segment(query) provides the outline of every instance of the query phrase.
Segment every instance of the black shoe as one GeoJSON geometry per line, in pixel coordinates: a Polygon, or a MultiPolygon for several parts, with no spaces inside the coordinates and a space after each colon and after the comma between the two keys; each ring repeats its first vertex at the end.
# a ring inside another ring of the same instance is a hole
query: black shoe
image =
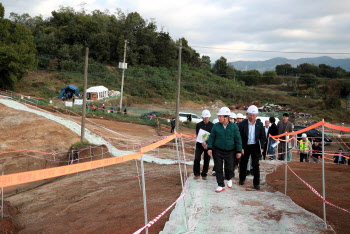
{"type": "Polygon", "coordinates": [[[254,185],[254,189],[259,190],[260,190],[260,186],[258,185],[254,185]]]}
{"type": "Polygon", "coordinates": [[[206,176],[202,176],[203,181],[204,180],[207,180],[207,177],[206,176]]]}
{"type": "Polygon", "coordinates": [[[244,181],[241,181],[240,179],[239,184],[240,185],[244,185],[244,181]]]}

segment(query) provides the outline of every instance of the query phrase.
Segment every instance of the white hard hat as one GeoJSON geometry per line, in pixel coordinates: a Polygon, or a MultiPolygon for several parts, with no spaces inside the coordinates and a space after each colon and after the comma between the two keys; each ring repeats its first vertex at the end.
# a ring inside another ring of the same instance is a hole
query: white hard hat
{"type": "Polygon", "coordinates": [[[258,109],[255,105],[251,105],[251,107],[250,105],[247,111],[248,114],[258,114],[258,109]]]}
{"type": "Polygon", "coordinates": [[[243,114],[239,113],[237,115],[237,119],[240,118],[244,119],[244,118],[243,114]]]}
{"type": "Polygon", "coordinates": [[[202,118],[211,117],[211,114],[209,110],[203,110],[202,114],[202,118]]]}
{"type": "Polygon", "coordinates": [[[231,118],[236,119],[237,117],[235,113],[231,112],[230,117],[231,118]]]}
{"type": "Polygon", "coordinates": [[[307,136],[306,132],[305,134],[304,132],[302,135],[302,138],[306,138],[307,136]]]}
{"type": "Polygon", "coordinates": [[[215,124],[219,122],[218,118],[217,118],[213,120],[213,124],[215,124]]]}
{"type": "Polygon", "coordinates": [[[227,107],[222,107],[219,111],[217,115],[220,115],[229,116],[231,113],[230,109],[227,107]]]}

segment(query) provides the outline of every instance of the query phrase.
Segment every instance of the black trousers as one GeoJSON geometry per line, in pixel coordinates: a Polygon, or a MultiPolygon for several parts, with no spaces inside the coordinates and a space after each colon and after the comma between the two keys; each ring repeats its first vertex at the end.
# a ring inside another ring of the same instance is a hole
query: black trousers
{"type": "Polygon", "coordinates": [[[305,158],[305,162],[309,162],[308,158],[308,154],[302,153],[300,153],[300,162],[303,162],[305,158]]]}
{"type": "MultiPolygon", "coordinates": [[[[263,160],[266,160],[267,146],[267,141],[264,146],[264,150],[262,156],[263,156],[263,160]]],[[[260,159],[261,161],[261,156],[260,159]]]]}
{"type": "Polygon", "coordinates": [[[224,180],[223,166],[224,164],[225,179],[228,180],[232,179],[234,173],[233,168],[233,159],[234,151],[223,151],[216,148],[213,151],[214,164],[215,164],[216,179],[218,184],[218,186],[225,187],[224,180]]]}
{"type": "Polygon", "coordinates": [[[254,177],[253,182],[254,185],[259,185],[260,183],[260,176],[259,163],[259,159],[261,155],[260,147],[258,143],[254,145],[248,145],[244,150],[244,155],[242,155],[240,165],[240,173],[239,175],[240,181],[245,181],[246,177],[247,163],[248,165],[249,156],[251,156],[252,161],[253,173],[254,177]]]}
{"type": "Polygon", "coordinates": [[[210,156],[208,155],[208,151],[203,148],[202,144],[197,142],[196,144],[195,157],[193,167],[193,171],[195,176],[197,176],[202,175],[200,176],[205,177],[207,176],[208,168],[209,168],[210,156]],[[200,173],[200,166],[201,156],[204,151],[204,163],[202,173],[200,173]]]}

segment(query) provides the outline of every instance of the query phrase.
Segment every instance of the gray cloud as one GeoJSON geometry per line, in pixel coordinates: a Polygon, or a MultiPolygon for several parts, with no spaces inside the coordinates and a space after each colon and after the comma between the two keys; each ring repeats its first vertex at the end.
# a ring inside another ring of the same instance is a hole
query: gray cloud
{"type": "MultiPolygon", "coordinates": [[[[296,51],[334,52],[350,52],[348,48],[350,37],[350,2],[346,0],[331,1],[327,0],[312,1],[298,0],[281,1],[277,0],[248,0],[244,1],[232,0],[217,1],[211,0],[132,0],[128,1],[104,0],[85,0],[87,10],[97,9],[101,10],[108,9],[113,13],[118,6],[125,12],[137,11],[146,19],[155,18],[159,28],[163,27],[175,40],[181,37],[185,37],[191,45],[239,49],[250,49],[296,51]]],[[[69,6],[79,9],[80,0],[62,1],[58,3],[54,0],[33,0],[29,2],[25,0],[3,0],[7,17],[10,12],[23,13],[28,12],[31,16],[41,14],[47,17],[52,10],[58,9],[58,5],[69,6]]],[[[309,57],[315,57],[315,55],[247,52],[240,52],[228,50],[219,50],[198,48],[194,47],[199,53],[211,56],[212,62],[224,55],[229,61],[242,60],[262,60],[278,56],[290,58],[309,57]]],[[[332,57],[339,58],[350,57],[350,55],[332,55],[332,57]]]]}

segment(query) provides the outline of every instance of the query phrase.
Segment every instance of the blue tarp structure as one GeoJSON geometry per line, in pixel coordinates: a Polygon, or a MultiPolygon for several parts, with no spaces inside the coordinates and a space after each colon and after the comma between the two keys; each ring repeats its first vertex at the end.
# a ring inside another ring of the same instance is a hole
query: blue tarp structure
{"type": "Polygon", "coordinates": [[[65,93],[71,93],[72,96],[74,92],[75,96],[76,94],[76,97],[79,97],[79,92],[78,88],[73,85],[69,85],[67,86],[61,90],[61,95],[60,93],[59,99],[61,99],[65,93]]]}

